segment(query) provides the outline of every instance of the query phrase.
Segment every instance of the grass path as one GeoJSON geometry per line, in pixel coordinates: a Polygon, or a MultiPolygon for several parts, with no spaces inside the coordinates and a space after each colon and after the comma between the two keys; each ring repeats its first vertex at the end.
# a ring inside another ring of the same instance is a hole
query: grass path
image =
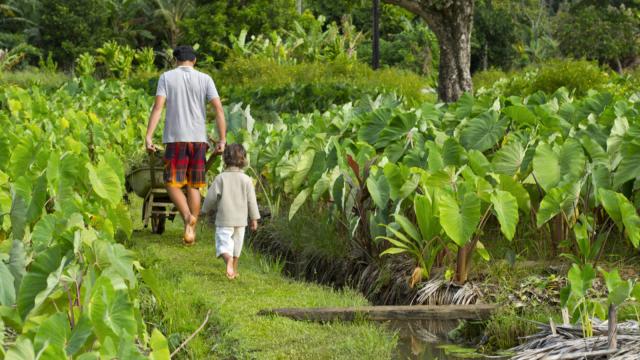
{"type": "Polygon", "coordinates": [[[134,233],[132,248],[137,251],[143,264],[158,282],[152,286],[155,297],[149,295],[143,296],[143,309],[146,317],[164,332],[175,347],[201,324],[208,310],[212,313],[211,321],[198,336],[191,341],[179,358],[203,359],[389,359],[396,341],[393,335],[382,327],[367,323],[343,324],[320,324],[300,322],[283,318],[256,316],[257,311],[265,308],[284,307],[350,306],[367,304],[366,300],[358,293],[351,291],[335,291],[327,287],[295,281],[284,277],[280,274],[277,265],[258,255],[245,250],[240,259],[239,278],[231,282],[224,276],[224,263],[215,257],[212,231],[208,228],[200,229],[198,241],[194,247],[186,248],[180,244],[181,223],[178,219],[174,225],[167,224],[167,232],[161,236],[151,234],[147,229],[134,233]]]}

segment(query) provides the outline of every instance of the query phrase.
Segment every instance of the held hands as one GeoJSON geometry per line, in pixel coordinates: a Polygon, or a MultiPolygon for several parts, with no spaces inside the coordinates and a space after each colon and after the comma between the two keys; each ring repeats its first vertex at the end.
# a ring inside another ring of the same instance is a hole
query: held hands
{"type": "Polygon", "coordinates": [[[252,231],[256,231],[258,227],[258,223],[257,220],[251,220],[250,223],[250,228],[252,231]]]}
{"type": "Polygon", "coordinates": [[[215,153],[218,154],[223,154],[225,148],[226,142],[225,140],[221,140],[217,142],[215,146],[215,153]]]}

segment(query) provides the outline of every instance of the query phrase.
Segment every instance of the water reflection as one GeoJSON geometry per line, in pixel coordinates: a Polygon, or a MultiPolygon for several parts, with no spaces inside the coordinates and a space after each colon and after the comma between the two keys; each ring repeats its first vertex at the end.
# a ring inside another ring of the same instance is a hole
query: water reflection
{"type": "MultiPolygon", "coordinates": [[[[430,360],[458,360],[464,358],[468,358],[470,354],[462,355],[453,355],[449,348],[447,352],[443,347],[454,346],[449,340],[448,334],[455,334],[459,332],[462,327],[460,321],[440,320],[423,320],[419,321],[390,321],[386,323],[390,328],[398,332],[398,345],[394,355],[394,359],[401,360],[411,359],[430,360]]],[[[470,327],[465,327],[465,333],[470,327]]]]}

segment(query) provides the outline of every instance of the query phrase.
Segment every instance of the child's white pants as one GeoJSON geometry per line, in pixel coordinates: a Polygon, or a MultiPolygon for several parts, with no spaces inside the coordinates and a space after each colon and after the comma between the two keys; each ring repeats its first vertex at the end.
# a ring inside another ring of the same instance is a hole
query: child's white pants
{"type": "Polygon", "coordinates": [[[215,237],[216,249],[216,256],[219,257],[225,253],[233,256],[234,257],[239,257],[241,253],[242,249],[245,231],[245,227],[216,227],[215,237]]]}

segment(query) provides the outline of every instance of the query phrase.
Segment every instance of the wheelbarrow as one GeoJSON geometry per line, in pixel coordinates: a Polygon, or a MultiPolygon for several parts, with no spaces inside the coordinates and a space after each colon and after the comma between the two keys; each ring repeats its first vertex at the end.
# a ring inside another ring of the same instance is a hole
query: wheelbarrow
{"type": "MultiPolygon", "coordinates": [[[[142,219],[145,229],[151,224],[151,229],[153,233],[158,234],[164,233],[167,219],[173,221],[178,212],[170,198],[164,184],[163,176],[164,166],[163,158],[157,153],[153,152],[149,154],[149,163],[133,169],[126,176],[125,183],[128,191],[132,191],[138,196],[144,199],[142,207],[142,219]]],[[[206,161],[205,170],[207,172],[215,161],[217,155],[214,151],[206,161]]]]}

